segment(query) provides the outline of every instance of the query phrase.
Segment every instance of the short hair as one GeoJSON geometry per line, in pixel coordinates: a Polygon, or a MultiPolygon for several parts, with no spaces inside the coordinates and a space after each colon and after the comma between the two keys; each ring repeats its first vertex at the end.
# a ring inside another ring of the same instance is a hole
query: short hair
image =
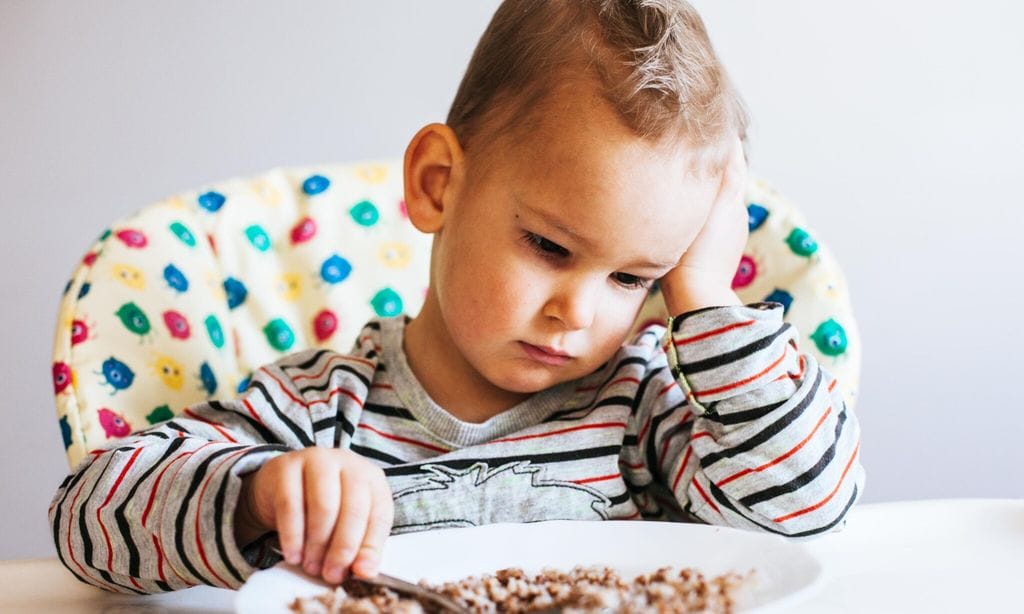
{"type": "Polygon", "coordinates": [[[543,105],[550,95],[579,81],[576,77],[596,78],[602,96],[637,137],[657,140],[665,137],[686,138],[715,168],[725,164],[725,140],[736,133],[745,144],[749,120],[743,103],[712,47],[701,17],[686,0],[505,0],[499,7],[479,40],[453,101],[446,121],[467,151],[510,137],[514,143],[542,119],[543,105]],[[487,137],[481,144],[475,142],[485,132],[487,137]]]}

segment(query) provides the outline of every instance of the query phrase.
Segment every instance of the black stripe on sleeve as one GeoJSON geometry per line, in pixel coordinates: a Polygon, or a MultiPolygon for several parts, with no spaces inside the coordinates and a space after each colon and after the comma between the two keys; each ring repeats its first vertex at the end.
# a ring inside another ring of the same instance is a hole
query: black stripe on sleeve
{"type": "MultiPolygon", "coordinates": [[[[79,513],[79,528],[83,541],[83,556],[90,566],[97,571],[106,582],[130,592],[142,595],[146,593],[131,586],[125,585],[114,581],[112,576],[109,572],[98,565],[94,560],[94,552],[92,540],[88,532],[87,519],[88,513],[79,513]]],[[[132,451],[131,447],[121,447],[110,451],[106,464],[101,471],[101,476],[106,473],[119,452],[132,451]]],[[[102,480],[98,478],[93,481],[91,491],[81,505],[84,509],[87,503],[93,496],[99,484],[102,480]]]]}
{"type": "Polygon", "coordinates": [[[333,353],[333,351],[328,349],[318,349],[310,358],[303,362],[295,365],[289,365],[282,368],[282,372],[286,369],[308,370],[311,367],[319,362],[324,355],[329,353],[333,353]]]}
{"type": "Polygon", "coordinates": [[[298,390],[304,395],[308,392],[325,392],[332,387],[331,379],[337,371],[342,371],[348,373],[354,376],[368,389],[370,386],[370,380],[356,369],[346,364],[338,364],[331,368],[327,374],[327,380],[321,385],[311,384],[298,390]]]}
{"type": "Polygon", "coordinates": [[[65,488],[64,494],[56,505],[53,523],[52,527],[54,542],[58,556],[62,564],[78,579],[82,582],[94,586],[95,582],[81,575],[73,569],[64,555],[64,550],[60,544],[60,523],[62,516],[62,509],[69,494],[83,477],[88,470],[92,468],[91,464],[78,473],[67,477],[62,484],[61,488],[65,488]]]}
{"type": "Polygon", "coordinates": [[[740,444],[724,450],[707,455],[701,459],[701,466],[705,469],[720,460],[732,457],[750,450],[767,441],[780,432],[797,418],[813,403],[817,391],[822,380],[822,372],[819,368],[816,378],[803,397],[793,408],[777,420],[766,427],[740,444]]]}
{"type": "Polygon", "coordinates": [[[375,449],[354,444],[349,445],[350,450],[358,454],[367,458],[371,458],[377,460],[393,465],[401,465],[405,463],[403,460],[375,449]]]}
{"type": "Polygon", "coordinates": [[[419,463],[387,468],[383,469],[387,476],[411,475],[422,472],[421,466],[429,464],[440,465],[456,470],[466,469],[477,463],[487,463],[491,465],[501,465],[513,462],[524,461],[529,461],[533,464],[540,464],[572,461],[610,456],[618,457],[622,445],[614,445],[589,448],[569,450],[562,452],[546,453],[500,457],[439,460],[431,460],[419,463]]]}
{"type": "Polygon", "coordinates": [[[635,416],[638,411],[648,387],[652,380],[665,370],[664,366],[656,368],[646,375],[639,385],[631,407],[630,415],[635,416]]]}
{"type": "Polygon", "coordinates": [[[241,412],[225,407],[220,401],[211,401],[207,404],[216,411],[227,412],[243,419],[253,430],[257,432],[264,442],[271,443],[280,443],[280,440],[264,425],[241,412]]]}
{"type": "Polygon", "coordinates": [[[781,327],[774,333],[737,349],[701,360],[687,363],[680,363],[679,367],[685,374],[690,375],[706,371],[735,362],[771,346],[776,339],[786,333],[792,326],[784,322],[781,327]]]}
{"type": "Polygon", "coordinates": [[[415,421],[413,414],[407,408],[368,403],[363,406],[363,411],[379,415],[398,418],[415,421]]]}
{"type": "Polygon", "coordinates": [[[304,430],[299,427],[283,413],[274,401],[272,396],[262,382],[255,381],[250,384],[250,387],[259,390],[275,414],[295,436],[305,447],[311,447],[315,445],[312,439],[308,436],[304,430]]]}

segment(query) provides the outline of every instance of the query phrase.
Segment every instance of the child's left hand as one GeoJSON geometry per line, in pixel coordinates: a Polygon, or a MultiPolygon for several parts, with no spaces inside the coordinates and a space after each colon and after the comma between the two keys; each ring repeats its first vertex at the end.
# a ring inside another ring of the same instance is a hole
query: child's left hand
{"type": "Polygon", "coordinates": [[[747,166],[739,137],[734,142],[729,161],[722,177],[717,195],[703,228],[675,267],[658,281],[670,314],[675,316],[704,307],[743,304],[730,288],[748,238],[748,216],[744,200],[744,193],[747,181],[747,166]]]}

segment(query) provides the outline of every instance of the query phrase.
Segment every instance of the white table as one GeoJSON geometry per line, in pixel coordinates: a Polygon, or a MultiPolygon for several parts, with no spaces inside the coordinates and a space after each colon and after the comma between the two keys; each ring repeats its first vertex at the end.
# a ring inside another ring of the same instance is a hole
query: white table
{"type": "MultiPolygon", "coordinates": [[[[913,612],[987,612],[1024,611],[1024,603],[1018,583],[1024,581],[1024,500],[994,500],[964,499],[888,503],[859,506],[852,511],[847,528],[841,532],[804,543],[822,562],[827,575],[820,590],[791,612],[798,614],[913,612]]],[[[141,597],[110,594],[80,583],[55,559],[0,562],[0,612],[7,614],[36,612],[117,613],[145,610],[149,612],[231,612],[234,592],[202,586],[174,593],[141,597]]]]}

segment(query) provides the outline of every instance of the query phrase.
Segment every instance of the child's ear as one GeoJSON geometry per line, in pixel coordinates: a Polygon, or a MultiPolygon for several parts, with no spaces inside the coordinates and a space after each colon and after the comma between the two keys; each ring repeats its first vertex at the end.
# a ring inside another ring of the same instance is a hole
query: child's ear
{"type": "Polygon", "coordinates": [[[406,206],[410,220],[416,228],[425,233],[435,233],[441,229],[446,212],[446,203],[450,206],[462,180],[463,154],[462,148],[453,130],[445,124],[431,123],[420,129],[408,145],[404,159],[404,193],[406,206]]]}

